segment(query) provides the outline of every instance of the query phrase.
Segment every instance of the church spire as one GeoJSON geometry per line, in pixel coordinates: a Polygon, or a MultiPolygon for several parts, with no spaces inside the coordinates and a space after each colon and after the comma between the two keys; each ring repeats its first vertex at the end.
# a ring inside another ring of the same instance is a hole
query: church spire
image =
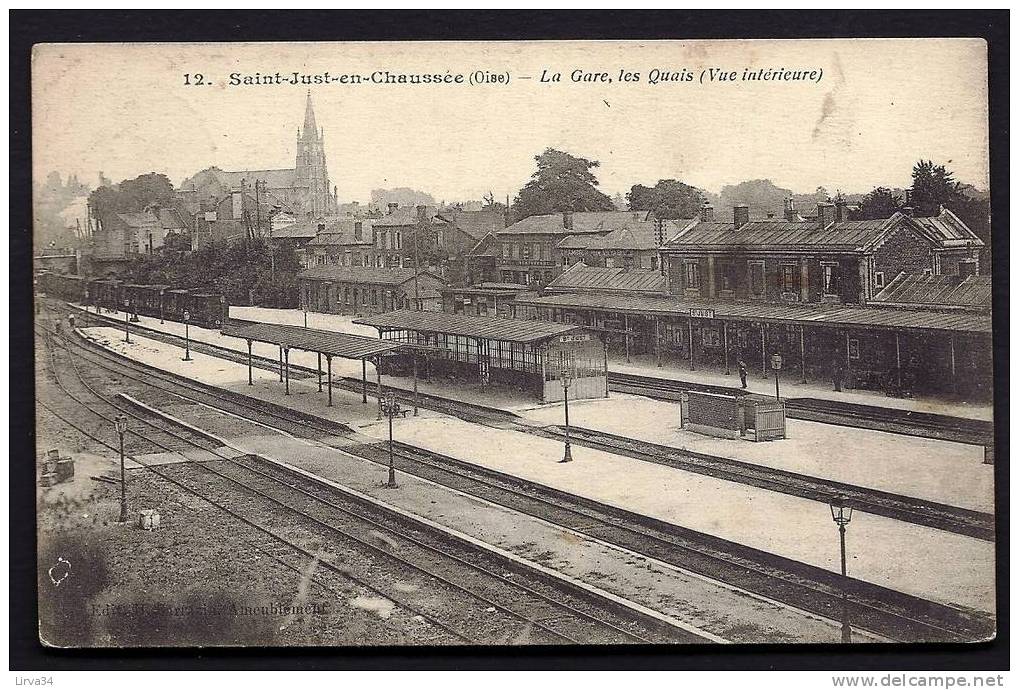
{"type": "Polygon", "coordinates": [[[307,95],[305,116],[303,130],[305,138],[315,138],[318,134],[318,130],[315,118],[310,90],[308,90],[307,95]]]}

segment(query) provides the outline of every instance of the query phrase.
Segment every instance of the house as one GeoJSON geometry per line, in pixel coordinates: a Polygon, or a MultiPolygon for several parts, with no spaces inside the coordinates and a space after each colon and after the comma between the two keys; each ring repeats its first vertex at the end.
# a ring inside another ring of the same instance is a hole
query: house
{"type": "Polygon", "coordinates": [[[493,217],[497,219],[501,214],[477,212],[451,212],[444,215],[435,207],[424,205],[403,207],[390,203],[385,215],[372,221],[373,246],[371,266],[392,268],[419,266],[428,268],[451,282],[461,282],[464,276],[466,257],[481,237],[484,228],[493,226],[493,217]]]}
{"type": "Polygon", "coordinates": [[[627,222],[622,226],[605,234],[586,233],[568,236],[555,245],[554,255],[556,264],[564,270],[573,265],[581,262],[590,267],[659,269],[658,250],[665,238],[675,235],[684,225],[684,221],[650,219],[627,222]]]}
{"type": "Polygon", "coordinates": [[[112,213],[103,219],[94,235],[93,259],[102,260],[119,260],[156,252],[163,246],[168,235],[176,233],[182,234],[186,232],[185,224],[177,211],[171,208],[151,206],[142,212],[120,213],[112,213]]]}
{"type": "Polygon", "coordinates": [[[615,211],[599,212],[577,212],[567,211],[560,214],[549,214],[530,216],[494,233],[498,248],[495,258],[494,278],[505,283],[547,285],[562,269],[562,264],[556,261],[556,246],[569,236],[603,236],[630,224],[647,221],[650,216],[648,212],[615,211]]]}
{"type": "Polygon", "coordinates": [[[383,268],[359,266],[316,266],[305,270],[298,274],[302,309],[316,312],[346,314],[369,314],[404,309],[418,309],[426,311],[441,311],[442,306],[440,290],[447,285],[442,279],[426,271],[417,272],[412,268],[383,268]]]}
{"type": "Polygon", "coordinates": [[[346,217],[322,219],[316,221],[316,234],[299,253],[302,257],[302,265],[309,267],[330,265],[335,266],[371,266],[373,254],[372,231],[372,219],[358,218],[346,217]]]}
{"type": "Polygon", "coordinates": [[[477,285],[441,288],[443,312],[476,316],[496,316],[511,318],[514,312],[512,307],[514,300],[522,296],[533,297],[538,294],[524,286],[508,284],[484,283],[477,285]]]}
{"type": "Polygon", "coordinates": [[[672,295],[728,300],[754,300],[766,302],[866,304],[899,272],[934,273],[939,241],[908,215],[898,212],[886,219],[849,221],[847,209],[842,204],[820,203],[815,219],[775,219],[751,221],[745,204],[734,207],[732,222],[714,221],[712,208],[705,207],[700,218],[690,223],[660,249],[672,295]]]}

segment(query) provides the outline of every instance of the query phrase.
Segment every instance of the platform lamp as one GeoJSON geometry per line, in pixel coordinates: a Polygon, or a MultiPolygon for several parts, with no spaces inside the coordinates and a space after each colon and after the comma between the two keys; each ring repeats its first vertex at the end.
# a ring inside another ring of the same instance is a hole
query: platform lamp
{"type": "Polygon", "coordinates": [[[846,541],[845,542],[846,527],[851,521],[853,510],[852,506],[848,504],[846,497],[840,495],[832,498],[829,502],[832,519],[838,527],[840,540],[842,586],[841,622],[842,632],[842,643],[851,643],[851,630],[849,622],[847,587],[846,541]]]}
{"type": "Polygon", "coordinates": [[[565,446],[563,459],[559,463],[566,463],[572,461],[569,418],[569,409],[568,392],[571,382],[569,367],[564,366],[560,372],[564,396],[565,432],[565,446]]]}
{"type": "Polygon", "coordinates": [[[119,436],[119,449],[120,459],[121,481],[120,515],[119,522],[126,522],[128,509],[127,504],[124,441],[124,436],[127,430],[127,417],[119,413],[115,419],[115,428],[119,436]]]}
{"type": "Polygon", "coordinates": [[[389,392],[381,400],[381,409],[388,419],[389,442],[388,449],[389,457],[388,476],[387,487],[396,489],[397,485],[395,475],[393,448],[393,419],[396,415],[401,413],[402,409],[393,392],[389,392]]]}
{"type": "Polygon", "coordinates": [[[776,353],[771,356],[771,367],[775,374],[775,383],[776,399],[780,401],[779,386],[779,375],[782,365],[782,354],[776,353]]]}
{"type": "Polygon", "coordinates": [[[131,342],[130,338],[129,325],[130,299],[125,299],[123,303],[125,311],[125,342],[129,343],[131,342]]]}
{"type": "Polygon", "coordinates": [[[182,361],[191,361],[190,352],[189,330],[190,310],[184,310],[183,315],[183,319],[185,327],[185,355],[182,359],[182,361]]]}

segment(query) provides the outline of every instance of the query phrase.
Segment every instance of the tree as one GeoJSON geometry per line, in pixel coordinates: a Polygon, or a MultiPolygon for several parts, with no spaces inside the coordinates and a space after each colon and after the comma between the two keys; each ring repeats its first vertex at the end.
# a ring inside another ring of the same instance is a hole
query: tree
{"type": "Polygon", "coordinates": [[[691,186],[673,179],[659,180],[653,191],[651,209],[659,219],[675,219],[695,217],[704,203],[704,197],[701,191],[691,186]]]}
{"type": "Polygon", "coordinates": [[[631,187],[630,191],[626,196],[629,210],[634,211],[651,211],[653,200],[653,188],[640,184],[636,184],[631,187]]]}
{"type": "Polygon", "coordinates": [[[512,209],[516,218],[567,211],[609,211],[615,208],[609,197],[597,189],[598,182],[591,170],[599,166],[599,162],[576,157],[564,152],[549,148],[536,157],[537,168],[530,181],[522,188],[513,202],[512,209]]]}
{"type": "Polygon", "coordinates": [[[860,201],[858,210],[851,213],[852,219],[856,220],[879,219],[888,218],[901,208],[902,200],[886,187],[876,187],[860,201]]]}
{"type": "Polygon", "coordinates": [[[912,178],[913,183],[910,201],[919,216],[933,216],[938,214],[942,205],[950,207],[959,203],[961,199],[960,184],[954,180],[954,175],[943,165],[936,165],[930,160],[921,160],[913,167],[912,178]]]}

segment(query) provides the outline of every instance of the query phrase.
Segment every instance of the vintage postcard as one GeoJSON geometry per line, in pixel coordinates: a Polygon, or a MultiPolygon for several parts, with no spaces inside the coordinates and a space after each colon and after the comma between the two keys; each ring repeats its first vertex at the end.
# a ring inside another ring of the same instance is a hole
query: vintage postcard
{"type": "Polygon", "coordinates": [[[368,646],[978,642],[996,636],[991,245],[987,44],[980,39],[278,43],[38,44],[33,51],[32,92],[39,638],[51,647],[368,646]]]}

